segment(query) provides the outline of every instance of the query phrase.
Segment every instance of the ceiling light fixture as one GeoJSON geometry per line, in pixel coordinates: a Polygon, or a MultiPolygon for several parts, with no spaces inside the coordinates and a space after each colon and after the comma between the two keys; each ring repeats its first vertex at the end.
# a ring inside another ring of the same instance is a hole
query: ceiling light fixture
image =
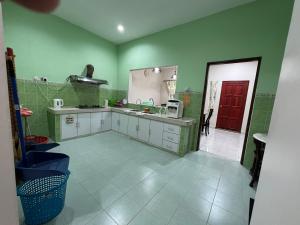
{"type": "Polygon", "coordinates": [[[118,31],[121,33],[123,33],[125,30],[124,26],[120,24],[117,26],[118,31]]]}

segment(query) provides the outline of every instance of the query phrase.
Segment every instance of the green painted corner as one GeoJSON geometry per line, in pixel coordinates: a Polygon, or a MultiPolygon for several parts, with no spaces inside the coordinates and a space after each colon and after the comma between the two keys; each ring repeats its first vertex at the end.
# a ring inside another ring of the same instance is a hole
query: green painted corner
{"type": "Polygon", "coordinates": [[[61,140],[61,135],[60,120],[60,116],[58,115],[52,114],[54,113],[47,112],[48,124],[49,132],[49,136],[53,141],[60,142],[61,140]]]}
{"type": "Polygon", "coordinates": [[[179,156],[183,157],[190,149],[189,146],[189,139],[190,129],[192,128],[188,127],[181,127],[180,134],[180,139],[179,150],[178,152],[179,156]]]}
{"type": "Polygon", "coordinates": [[[183,116],[186,117],[193,118],[195,121],[195,123],[191,130],[190,135],[190,148],[193,152],[198,150],[198,146],[197,146],[199,134],[198,132],[200,124],[199,125],[201,111],[203,94],[200,92],[189,92],[187,93],[183,92],[179,92],[175,94],[177,98],[183,101],[183,97],[184,95],[188,95],[190,99],[190,103],[184,107],[184,112],[183,116]]]}

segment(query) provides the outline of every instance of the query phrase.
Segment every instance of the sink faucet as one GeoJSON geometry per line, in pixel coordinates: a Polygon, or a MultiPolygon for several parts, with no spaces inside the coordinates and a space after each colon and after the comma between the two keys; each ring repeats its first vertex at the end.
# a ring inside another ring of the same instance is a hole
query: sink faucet
{"type": "Polygon", "coordinates": [[[139,101],[140,106],[142,102],[141,99],[137,98],[139,99],[136,99],[136,103],[137,105],[139,101]]]}
{"type": "Polygon", "coordinates": [[[149,101],[153,101],[152,102],[153,107],[155,105],[154,100],[153,98],[149,98],[149,101]]]}

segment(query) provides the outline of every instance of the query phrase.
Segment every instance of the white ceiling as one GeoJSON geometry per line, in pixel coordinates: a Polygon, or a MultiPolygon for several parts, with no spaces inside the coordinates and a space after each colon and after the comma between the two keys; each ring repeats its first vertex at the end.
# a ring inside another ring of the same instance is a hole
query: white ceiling
{"type": "Polygon", "coordinates": [[[175,26],[182,24],[231,8],[254,1],[255,0],[62,0],[60,5],[54,14],[70,22],[96,34],[115,43],[122,43],[175,26]],[[116,28],[118,24],[124,25],[125,29],[124,33],[119,33],[116,28]]]}

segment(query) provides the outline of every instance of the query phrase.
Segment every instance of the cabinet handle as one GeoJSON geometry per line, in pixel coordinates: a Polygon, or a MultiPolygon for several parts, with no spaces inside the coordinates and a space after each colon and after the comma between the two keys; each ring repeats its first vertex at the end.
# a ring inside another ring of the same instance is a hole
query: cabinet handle
{"type": "Polygon", "coordinates": [[[77,129],[78,128],[80,127],[80,123],[78,121],[76,124],[77,129]]]}
{"type": "Polygon", "coordinates": [[[120,121],[119,119],[117,124],[118,124],[119,127],[120,125],[120,121]]]}
{"type": "Polygon", "coordinates": [[[151,129],[149,129],[149,136],[151,136],[151,129]]]}
{"type": "Polygon", "coordinates": [[[136,126],[136,131],[140,130],[139,129],[139,126],[137,124],[136,126]]]}

